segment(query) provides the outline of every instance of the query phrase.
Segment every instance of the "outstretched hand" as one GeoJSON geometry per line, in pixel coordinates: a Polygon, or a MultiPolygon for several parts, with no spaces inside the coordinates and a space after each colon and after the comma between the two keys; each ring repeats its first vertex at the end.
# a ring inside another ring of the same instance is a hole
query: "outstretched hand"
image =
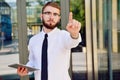
{"type": "Polygon", "coordinates": [[[71,11],[69,14],[69,19],[68,23],[66,27],[67,31],[70,33],[71,37],[76,39],[77,37],[78,39],[80,28],[81,30],[81,23],[78,21],[74,19],[73,20],[73,15],[71,11]]]}

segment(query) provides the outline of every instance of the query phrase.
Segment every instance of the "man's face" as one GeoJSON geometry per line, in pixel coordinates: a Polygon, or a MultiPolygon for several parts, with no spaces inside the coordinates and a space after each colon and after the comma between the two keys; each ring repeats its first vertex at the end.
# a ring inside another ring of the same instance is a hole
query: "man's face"
{"type": "Polygon", "coordinates": [[[60,21],[60,10],[56,8],[49,6],[47,6],[44,10],[42,14],[42,16],[43,26],[49,29],[53,29],[57,26],[60,21]]]}

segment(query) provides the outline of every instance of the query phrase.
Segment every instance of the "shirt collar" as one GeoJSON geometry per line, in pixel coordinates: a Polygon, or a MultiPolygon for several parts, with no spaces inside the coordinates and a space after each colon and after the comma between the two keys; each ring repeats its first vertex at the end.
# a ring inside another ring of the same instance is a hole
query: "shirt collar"
{"type": "MultiPolygon", "coordinates": [[[[55,28],[51,31],[48,33],[47,32],[48,36],[53,35],[56,31],[57,30],[59,29],[57,27],[55,28]]],[[[43,30],[42,28],[42,34],[45,35],[46,34],[43,30]]]]}

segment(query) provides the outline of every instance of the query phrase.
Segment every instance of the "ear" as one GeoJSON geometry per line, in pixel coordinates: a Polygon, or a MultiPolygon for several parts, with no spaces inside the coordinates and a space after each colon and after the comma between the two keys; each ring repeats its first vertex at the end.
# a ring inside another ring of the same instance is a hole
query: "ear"
{"type": "Polygon", "coordinates": [[[42,14],[40,14],[40,18],[42,22],[42,14]]]}

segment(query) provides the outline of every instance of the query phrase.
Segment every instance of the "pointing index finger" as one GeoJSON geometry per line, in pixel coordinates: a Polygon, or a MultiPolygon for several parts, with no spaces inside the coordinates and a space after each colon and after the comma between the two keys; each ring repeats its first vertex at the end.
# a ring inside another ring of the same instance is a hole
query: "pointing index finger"
{"type": "Polygon", "coordinates": [[[71,11],[69,14],[69,21],[70,23],[73,19],[73,15],[71,11]]]}

